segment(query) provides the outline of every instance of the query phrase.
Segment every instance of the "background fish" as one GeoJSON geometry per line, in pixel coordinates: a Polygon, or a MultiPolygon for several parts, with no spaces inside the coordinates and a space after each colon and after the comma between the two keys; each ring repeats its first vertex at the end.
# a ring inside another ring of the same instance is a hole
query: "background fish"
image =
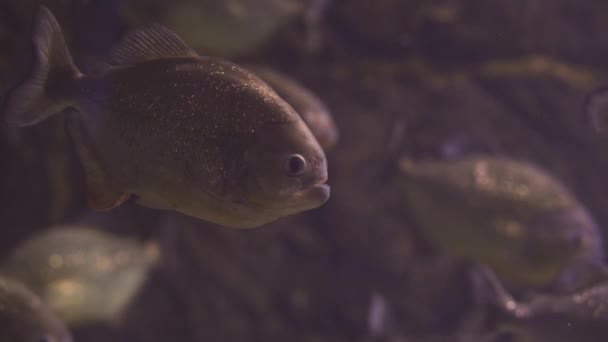
{"type": "Polygon", "coordinates": [[[129,24],[138,26],[152,22],[160,22],[172,28],[198,51],[208,51],[212,54],[231,57],[244,54],[269,41],[281,28],[288,29],[287,24],[301,17],[303,24],[307,26],[306,39],[315,39],[315,26],[319,25],[319,16],[323,9],[326,0],[227,0],[223,1],[207,0],[182,0],[169,3],[163,1],[137,0],[122,1],[121,14],[129,24]]]}
{"type": "Polygon", "coordinates": [[[148,271],[156,265],[160,258],[160,250],[154,242],[144,244],[134,240],[108,234],[90,225],[65,225],[55,226],[21,243],[2,263],[2,270],[7,274],[27,284],[63,321],[72,326],[93,322],[114,322],[147,278],[148,271]]]}
{"type": "Polygon", "coordinates": [[[332,149],[337,142],[339,137],[339,131],[328,108],[317,95],[295,80],[269,67],[257,65],[246,65],[247,69],[252,71],[270,85],[286,102],[290,104],[301,117],[308,126],[321,146],[326,152],[332,149]]]}
{"type": "Polygon", "coordinates": [[[579,261],[600,265],[603,261],[603,248],[597,225],[581,204],[554,178],[532,165],[503,157],[471,156],[451,161],[414,161],[403,159],[400,165],[401,174],[398,178],[406,194],[407,207],[417,225],[432,242],[441,250],[473,262],[490,265],[504,281],[516,286],[544,287],[558,281],[558,277],[568,266],[580,267],[579,261]]]}
{"type": "Polygon", "coordinates": [[[0,341],[5,342],[72,342],[71,335],[64,325],[55,315],[37,296],[20,283],[5,277],[0,277],[0,341]]]}
{"type": "Polygon", "coordinates": [[[263,82],[246,70],[227,61],[199,56],[171,31],[159,26],[132,32],[113,51],[110,68],[94,75],[83,75],[74,65],[57,22],[49,10],[43,7],[38,15],[34,41],[37,64],[30,79],[12,92],[6,104],[6,122],[22,126],[35,124],[54,114],[67,110],[69,126],[85,171],[90,207],[98,209],[110,209],[124,202],[133,194],[143,206],[173,210],[229,227],[255,227],[287,215],[318,207],[329,198],[326,156],[306,125],[293,109],[263,82]]]}

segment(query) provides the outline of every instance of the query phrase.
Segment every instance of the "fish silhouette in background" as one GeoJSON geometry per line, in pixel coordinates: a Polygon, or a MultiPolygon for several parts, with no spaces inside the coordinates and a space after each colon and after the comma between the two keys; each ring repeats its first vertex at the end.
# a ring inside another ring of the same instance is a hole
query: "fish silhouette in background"
{"type": "Polygon", "coordinates": [[[318,96],[301,84],[288,76],[283,74],[268,67],[256,65],[246,65],[247,69],[251,71],[271,86],[276,93],[294,108],[308,126],[321,146],[326,152],[332,149],[338,141],[339,137],[339,132],[329,109],[318,96]]]}
{"type": "Polygon", "coordinates": [[[417,226],[434,246],[443,252],[477,264],[485,264],[492,267],[504,283],[519,288],[537,288],[572,289],[591,281],[605,277],[604,258],[604,249],[599,228],[587,210],[562,183],[543,170],[531,164],[505,157],[473,155],[453,160],[426,160],[416,161],[404,158],[400,160],[397,181],[402,187],[408,212],[417,226]]]}
{"type": "Polygon", "coordinates": [[[322,26],[323,19],[330,0],[222,0],[185,0],[173,2],[158,0],[121,0],[119,11],[124,21],[132,26],[141,26],[153,22],[158,22],[170,27],[197,51],[208,51],[212,54],[232,58],[244,55],[256,50],[276,37],[279,32],[291,31],[296,27],[303,26],[295,32],[299,36],[298,45],[308,52],[313,52],[319,49],[323,41],[322,26]]]}
{"type": "Polygon", "coordinates": [[[1,270],[7,275],[24,283],[35,293],[71,328],[88,323],[114,323],[136,295],[148,278],[148,273],[161,261],[161,250],[155,241],[143,242],[110,234],[102,230],[106,226],[90,223],[83,224],[70,224],[54,226],[20,243],[2,263],[1,270]]]}

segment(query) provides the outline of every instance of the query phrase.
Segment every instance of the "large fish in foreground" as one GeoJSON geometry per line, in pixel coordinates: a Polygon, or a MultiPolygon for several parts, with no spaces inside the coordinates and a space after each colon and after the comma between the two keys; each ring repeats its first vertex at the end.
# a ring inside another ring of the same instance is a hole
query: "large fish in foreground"
{"type": "Polygon", "coordinates": [[[39,11],[34,36],[36,64],[29,79],[11,93],[6,105],[6,122],[21,126],[32,125],[62,111],[67,113],[68,124],[86,174],[89,206],[95,209],[111,209],[134,195],[142,206],[173,210],[229,227],[256,227],[284,216],[319,207],[329,198],[326,157],[310,130],[294,110],[265,83],[245,69],[224,60],[199,56],[171,31],[159,25],[132,32],[113,50],[110,67],[91,75],[83,75],[74,64],[67,48],[58,23],[50,11],[44,7],[39,11]]]}

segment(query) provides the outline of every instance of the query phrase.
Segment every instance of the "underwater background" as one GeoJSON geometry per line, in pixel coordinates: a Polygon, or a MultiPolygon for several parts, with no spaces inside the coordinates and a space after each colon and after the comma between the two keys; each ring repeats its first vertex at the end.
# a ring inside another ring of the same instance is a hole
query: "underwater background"
{"type": "Polygon", "coordinates": [[[20,281],[39,296],[69,328],[75,341],[335,341],[608,341],[608,274],[604,267],[608,220],[608,134],[600,130],[602,87],[608,83],[608,3],[603,1],[531,0],[494,1],[472,0],[178,0],[0,0],[0,104],[28,75],[32,61],[32,28],[39,5],[46,5],[58,18],[77,65],[86,73],[105,58],[127,30],[159,22],[173,30],[199,54],[224,58],[239,64],[264,66],[288,76],[316,95],[333,119],[325,122],[340,133],[326,148],[331,198],[319,208],[295,214],[254,229],[226,228],[170,211],[145,208],[131,201],[104,213],[87,209],[83,171],[62,117],[54,117],[30,128],[0,127],[0,274],[20,281]]]}

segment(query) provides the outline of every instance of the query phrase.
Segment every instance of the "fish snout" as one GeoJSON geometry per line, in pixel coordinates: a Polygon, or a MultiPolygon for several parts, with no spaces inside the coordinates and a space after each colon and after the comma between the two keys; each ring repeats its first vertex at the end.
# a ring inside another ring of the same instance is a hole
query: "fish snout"
{"type": "Polygon", "coordinates": [[[327,183],[328,179],[327,171],[318,176],[314,181],[309,187],[310,188],[311,198],[320,205],[324,203],[329,199],[330,195],[330,187],[327,183]]]}
{"type": "Polygon", "coordinates": [[[305,190],[306,194],[311,203],[315,204],[317,207],[323,204],[329,199],[331,191],[330,190],[330,186],[326,184],[322,183],[318,183],[311,186],[305,190]]]}

